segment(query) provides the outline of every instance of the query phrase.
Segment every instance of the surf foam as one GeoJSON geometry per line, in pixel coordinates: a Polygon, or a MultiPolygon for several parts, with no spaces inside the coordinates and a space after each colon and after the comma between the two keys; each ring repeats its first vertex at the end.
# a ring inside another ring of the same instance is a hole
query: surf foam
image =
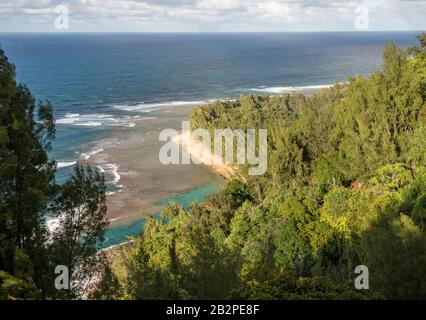
{"type": "Polygon", "coordinates": [[[112,107],[119,110],[131,112],[150,112],[158,110],[159,108],[166,107],[186,105],[199,105],[208,103],[214,101],[212,100],[200,100],[198,101],[172,101],[168,102],[150,103],[144,103],[144,102],[136,104],[132,104],[114,105],[112,107]]]}
{"type": "Polygon", "coordinates": [[[135,125],[134,118],[128,116],[120,117],[114,117],[114,115],[108,114],[91,114],[81,115],[77,113],[67,113],[64,117],[56,120],[56,124],[63,125],[70,125],[90,127],[109,126],[117,126],[132,127],[135,125]]]}
{"type": "Polygon", "coordinates": [[[76,161],[65,161],[63,162],[57,162],[57,168],[62,168],[72,166],[76,164],[76,161]]]}
{"type": "Polygon", "coordinates": [[[318,90],[326,88],[329,88],[333,86],[333,84],[327,84],[325,85],[319,85],[299,86],[293,86],[273,87],[268,87],[264,86],[250,89],[250,91],[259,92],[269,93],[273,93],[278,94],[288,92],[302,91],[313,90],[318,90]]]}

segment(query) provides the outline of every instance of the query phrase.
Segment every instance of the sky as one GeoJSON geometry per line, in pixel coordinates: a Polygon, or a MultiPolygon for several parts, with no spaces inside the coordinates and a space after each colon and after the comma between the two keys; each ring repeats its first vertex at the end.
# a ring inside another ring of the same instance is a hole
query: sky
{"type": "Polygon", "coordinates": [[[426,0],[336,0],[332,1],[322,0],[0,0],[0,32],[266,32],[345,31],[426,30],[426,0]]]}

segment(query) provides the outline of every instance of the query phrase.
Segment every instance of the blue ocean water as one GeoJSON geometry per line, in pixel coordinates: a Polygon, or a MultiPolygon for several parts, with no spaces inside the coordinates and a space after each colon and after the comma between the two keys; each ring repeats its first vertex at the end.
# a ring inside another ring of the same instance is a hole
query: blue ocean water
{"type": "MultiPolygon", "coordinates": [[[[372,32],[368,33],[272,33],[172,34],[143,34],[139,33],[115,34],[36,34],[0,33],[0,44],[17,69],[17,79],[28,86],[37,99],[48,100],[54,104],[57,123],[57,134],[51,156],[59,162],[58,181],[63,181],[70,171],[67,165],[98,151],[87,147],[92,143],[101,139],[118,127],[132,127],[134,117],[149,117],[149,111],[164,104],[237,97],[242,94],[253,92],[274,94],[297,87],[321,86],[344,81],[351,75],[366,75],[380,66],[382,50],[385,44],[392,41],[404,47],[415,43],[416,32],[372,32]]],[[[109,231],[109,244],[119,243],[125,235],[137,233],[144,222],[140,221],[126,230],[109,231]]],[[[175,200],[185,205],[193,199],[200,199],[213,190],[204,186],[198,189],[179,195],[175,200]]]]}
{"type": "MultiPolygon", "coordinates": [[[[173,203],[177,203],[181,205],[186,209],[194,202],[201,202],[208,196],[215,193],[218,189],[220,185],[219,181],[215,180],[210,183],[198,187],[182,193],[168,199],[161,200],[158,204],[165,205],[173,203]]],[[[129,240],[129,237],[136,236],[140,234],[143,227],[146,222],[146,219],[139,219],[128,224],[111,228],[107,230],[104,241],[101,246],[103,249],[129,240]]],[[[160,219],[160,212],[153,215],[153,219],[160,219]]]]}

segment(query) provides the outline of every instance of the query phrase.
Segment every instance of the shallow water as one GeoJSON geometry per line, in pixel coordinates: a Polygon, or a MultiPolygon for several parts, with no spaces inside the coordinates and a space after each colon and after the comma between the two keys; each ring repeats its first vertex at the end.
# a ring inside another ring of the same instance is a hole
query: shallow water
{"type": "MultiPolygon", "coordinates": [[[[208,196],[213,194],[220,189],[223,184],[223,180],[219,179],[214,179],[211,183],[180,193],[176,196],[157,202],[161,205],[166,205],[170,203],[176,203],[182,206],[186,209],[194,202],[201,202],[208,196]]],[[[106,248],[127,241],[130,237],[139,235],[146,221],[146,218],[140,218],[128,224],[113,227],[108,230],[105,235],[105,241],[102,243],[101,248],[106,248]]],[[[158,212],[152,216],[156,219],[160,219],[160,214],[158,212]]]]}

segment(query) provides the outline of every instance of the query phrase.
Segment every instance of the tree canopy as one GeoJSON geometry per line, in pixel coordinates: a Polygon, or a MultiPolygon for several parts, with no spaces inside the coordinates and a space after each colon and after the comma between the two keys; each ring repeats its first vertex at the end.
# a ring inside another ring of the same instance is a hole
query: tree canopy
{"type": "Polygon", "coordinates": [[[260,128],[268,130],[268,170],[264,176],[249,176],[245,165],[238,165],[238,173],[225,189],[186,210],[174,204],[162,212],[168,221],[150,220],[134,243],[122,251],[126,258],[115,268],[122,271],[119,286],[124,298],[219,298],[270,299],[414,299],[426,298],[425,284],[426,168],[426,126],[426,76],[425,34],[418,36],[419,46],[404,50],[391,43],[384,49],[382,67],[367,77],[351,77],[346,84],[339,84],[311,95],[298,93],[275,96],[247,95],[233,101],[218,101],[194,109],[191,116],[191,129],[205,128],[211,131],[220,128],[260,128]],[[355,268],[358,264],[368,266],[370,276],[370,290],[356,290],[354,286],[355,268]]]}

